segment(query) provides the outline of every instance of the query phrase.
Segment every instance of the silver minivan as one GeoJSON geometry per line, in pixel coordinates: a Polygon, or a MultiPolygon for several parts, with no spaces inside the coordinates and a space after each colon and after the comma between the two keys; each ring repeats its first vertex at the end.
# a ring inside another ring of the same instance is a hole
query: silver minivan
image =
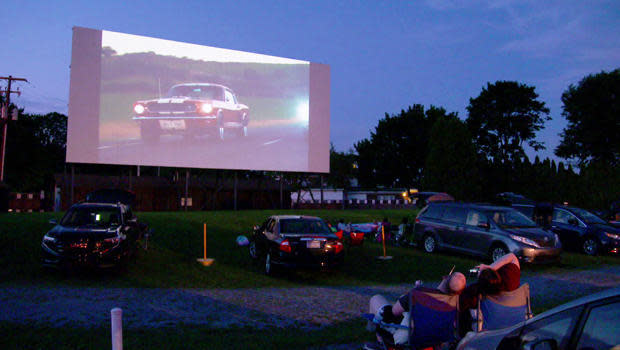
{"type": "Polygon", "coordinates": [[[512,252],[525,262],[541,262],[558,261],[561,251],[561,245],[558,236],[537,226],[531,219],[514,209],[506,207],[465,203],[431,203],[420,211],[416,219],[414,230],[414,241],[429,254],[439,250],[446,250],[455,251],[479,257],[483,257],[493,261],[506,254],[512,252]]]}

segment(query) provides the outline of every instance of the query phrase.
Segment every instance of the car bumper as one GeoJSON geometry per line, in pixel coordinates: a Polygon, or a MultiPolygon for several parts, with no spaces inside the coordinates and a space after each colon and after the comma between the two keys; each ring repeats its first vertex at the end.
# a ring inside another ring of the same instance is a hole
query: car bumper
{"type": "Polygon", "coordinates": [[[516,254],[519,259],[525,262],[532,263],[551,263],[559,261],[562,249],[558,247],[550,248],[544,248],[522,247],[516,254]]]}
{"type": "Polygon", "coordinates": [[[281,267],[290,269],[301,268],[315,269],[318,268],[333,268],[341,265],[344,259],[344,252],[337,253],[339,254],[330,253],[322,255],[298,255],[281,252],[278,252],[278,255],[273,257],[272,263],[281,267]]]}
{"type": "Polygon", "coordinates": [[[620,252],[620,240],[614,239],[609,239],[601,241],[601,247],[602,251],[606,253],[617,254],[620,252]]]}
{"type": "Polygon", "coordinates": [[[87,251],[77,252],[73,251],[69,253],[60,253],[51,249],[44,244],[41,244],[41,264],[46,267],[63,268],[79,267],[104,268],[114,267],[120,263],[124,257],[123,250],[119,247],[112,248],[104,254],[100,254],[97,252],[87,251]]]}

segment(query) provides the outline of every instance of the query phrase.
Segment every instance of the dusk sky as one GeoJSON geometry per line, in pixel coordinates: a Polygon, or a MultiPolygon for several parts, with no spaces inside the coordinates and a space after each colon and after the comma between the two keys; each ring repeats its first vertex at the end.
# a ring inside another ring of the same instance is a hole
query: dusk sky
{"type": "Polygon", "coordinates": [[[513,80],[533,86],[550,109],[552,119],[538,137],[548,148],[538,154],[543,157],[551,156],[566,123],[562,116],[561,94],[571,84],[576,84],[586,75],[620,68],[620,1],[474,1],[167,1],[4,1],[0,15],[3,30],[0,57],[0,74],[27,78],[30,83],[15,83],[23,93],[21,97],[13,96],[12,101],[30,113],[67,112],[69,90],[72,26],[78,26],[120,32],[322,63],[331,66],[331,141],[340,152],[352,149],[355,142],[367,137],[385,113],[396,114],[414,104],[441,106],[465,119],[470,98],[478,95],[487,83],[499,80],[513,80]]]}

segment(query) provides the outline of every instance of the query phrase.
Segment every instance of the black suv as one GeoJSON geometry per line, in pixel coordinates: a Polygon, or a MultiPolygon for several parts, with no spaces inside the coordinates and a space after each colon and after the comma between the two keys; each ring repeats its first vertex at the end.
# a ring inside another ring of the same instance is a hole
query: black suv
{"type": "Polygon", "coordinates": [[[554,208],[551,229],[560,237],[562,244],[566,247],[580,250],[589,255],[595,255],[602,252],[605,253],[609,252],[613,253],[617,253],[620,248],[620,229],[613,227],[599,217],[582,208],[558,206],[554,208]]]}
{"type": "Polygon", "coordinates": [[[138,222],[128,205],[120,203],[93,203],[86,202],[75,204],[68,210],[60,221],[50,220],[56,226],[45,234],[41,242],[42,254],[42,265],[52,267],[86,267],[99,268],[114,267],[126,262],[136,251],[140,241],[147,232],[147,225],[138,222]]]}
{"type": "Polygon", "coordinates": [[[421,211],[416,219],[414,230],[414,239],[426,252],[431,253],[442,249],[456,251],[476,256],[488,257],[492,262],[511,251],[525,262],[535,262],[554,261],[558,259],[561,252],[561,245],[558,237],[551,232],[546,231],[539,227],[530,219],[515,209],[506,207],[463,203],[431,203],[421,211]]]}

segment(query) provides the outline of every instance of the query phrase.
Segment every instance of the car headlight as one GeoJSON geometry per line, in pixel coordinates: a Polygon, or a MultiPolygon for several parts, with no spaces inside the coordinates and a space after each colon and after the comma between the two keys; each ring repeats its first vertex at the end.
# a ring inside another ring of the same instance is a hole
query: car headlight
{"type": "Polygon", "coordinates": [[[213,106],[209,103],[205,103],[201,105],[201,109],[200,107],[202,113],[211,113],[213,109],[213,106]]]}
{"type": "Polygon", "coordinates": [[[537,243],[532,240],[525,237],[510,234],[510,237],[514,240],[518,242],[540,248],[540,247],[537,243]]]}
{"type": "Polygon", "coordinates": [[[48,234],[45,234],[43,238],[43,242],[46,243],[54,243],[58,240],[56,238],[48,234]]]}
{"type": "Polygon", "coordinates": [[[616,234],[608,232],[604,232],[605,235],[610,238],[615,239],[620,239],[620,234],[616,234]]]}
{"type": "Polygon", "coordinates": [[[141,104],[136,104],[134,107],[134,112],[138,114],[141,114],[145,112],[145,107],[141,104]]]}

